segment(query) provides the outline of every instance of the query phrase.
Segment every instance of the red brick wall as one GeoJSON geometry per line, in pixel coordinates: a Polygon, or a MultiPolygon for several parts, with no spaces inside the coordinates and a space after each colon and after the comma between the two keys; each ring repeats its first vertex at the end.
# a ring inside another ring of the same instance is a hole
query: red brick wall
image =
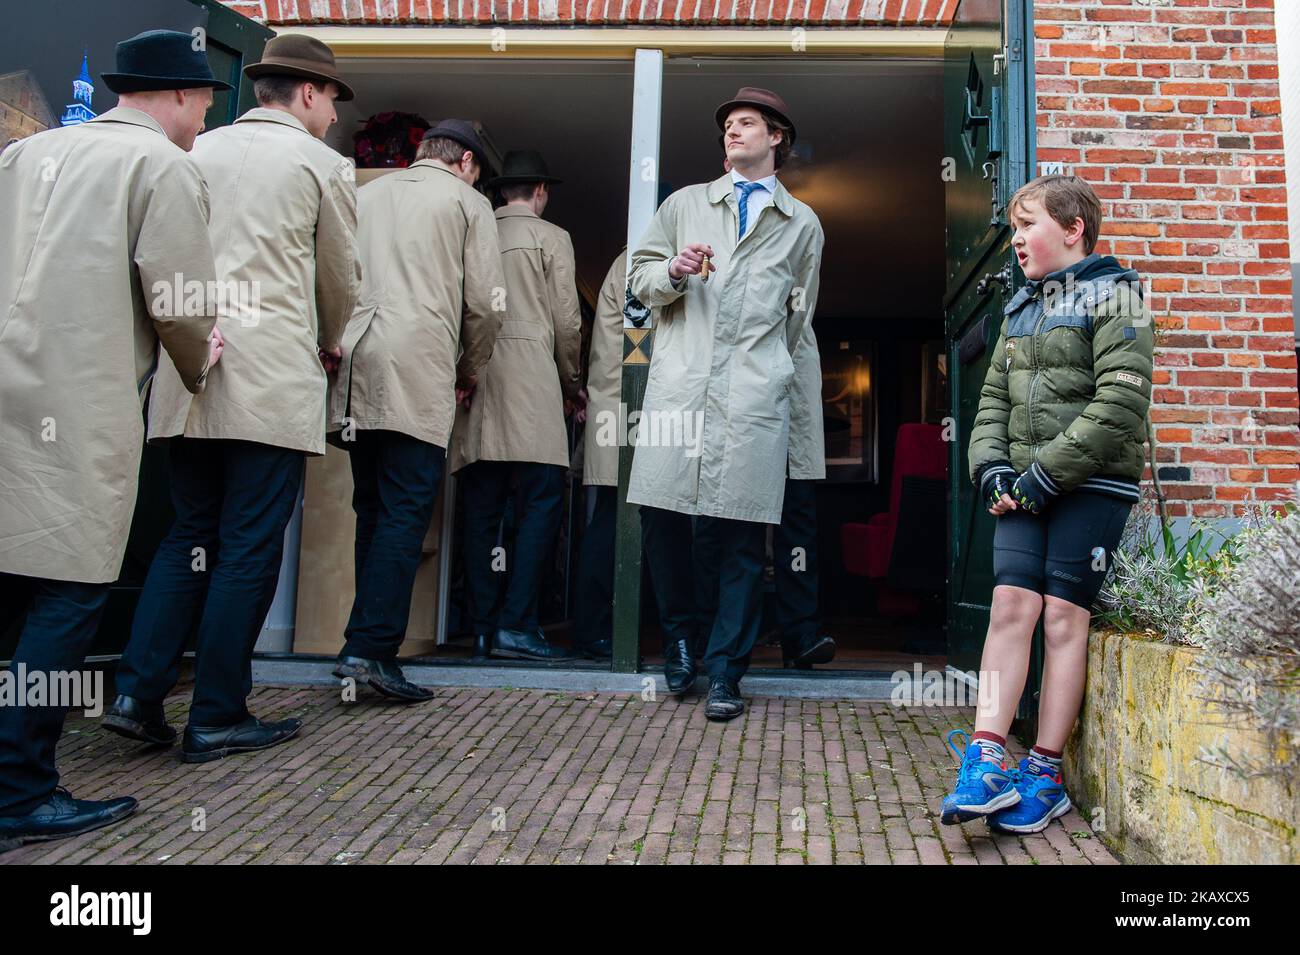
{"type": "Polygon", "coordinates": [[[958,0],[225,0],[226,4],[245,15],[274,24],[322,23],[364,23],[467,24],[508,23],[547,25],[573,23],[587,24],[830,25],[855,25],[930,26],[949,22],[958,0]]]}
{"type": "Polygon", "coordinates": [[[1132,264],[1151,281],[1151,305],[1160,327],[1152,414],[1157,440],[1156,462],[1173,514],[1215,517],[1238,512],[1244,503],[1294,498],[1298,473],[1297,386],[1278,75],[1271,0],[1056,0],[1035,3],[1039,161],[1059,161],[1094,184],[1108,212],[1100,249],[1132,264]]]}
{"type": "MultiPolygon", "coordinates": [[[[1160,326],[1153,419],[1157,436],[1156,464],[1173,515],[1216,517],[1237,513],[1247,504],[1295,498],[1300,448],[1279,90],[1272,0],[1035,0],[1038,159],[1059,162],[1094,183],[1107,209],[1100,248],[1135,266],[1150,280],[1151,305],[1160,326]]],[[[520,23],[921,26],[950,23],[957,0],[471,0],[228,0],[230,7],[271,23],[520,23]]]]}

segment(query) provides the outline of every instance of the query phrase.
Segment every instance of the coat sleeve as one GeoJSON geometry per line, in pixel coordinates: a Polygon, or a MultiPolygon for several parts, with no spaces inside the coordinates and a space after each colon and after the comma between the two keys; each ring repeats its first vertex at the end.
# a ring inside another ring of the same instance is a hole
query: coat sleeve
{"type": "Polygon", "coordinates": [[[209,201],[207,186],[197,166],[187,157],[166,159],[154,177],[137,237],[133,259],[156,334],[171,359],[186,389],[195,394],[202,390],[208,370],[209,338],[216,320],[214,295],[216,270],[208,233],[209,201]],[[172,314],[173,295],[157,295],[157,285],[167,289],[178,278],[187,285],[199,281],[205,290],[205,308],[198,314],[172,314]]]}
{"type": "Polygon", "coordinates": [[[548,260],[544,264],[548,293],[549,309],[554,331],[554,355],[564,398],[571,400],[577,398],[581,385],[581,315],[575,282],[575,260],[571,238],[565,233],[558,233],[548,241],[548,260]]]}
{"type": "Polygon", "coordinates": [[[1154,331],[1149,313],[1138,296],[1127,289],[1120,289],[1100,307],[1094,319],[1093,350],[1094,397],[1078,416],[1039,452],[1037,461],[1063,492],[1071,490],[1117,457],[1123,445],[1135,440],[1141,443],[1145,438],[1145,424],[1152,388],[1154,331]]]}
{"type": "Polygon", "coordinates": [[[353,313],[360,292],[361,268],[356,240],[357,212],[355,179],[350,162],[342,160],[323,186],[316,231],[316,274],[315,291],[318,321],[318,344],[324,351],[331,351],[340,344],[347,324],[353,313]]]}
{"type": "Polygon", "coordinates": [[[466,209],[466,231],[463,249],[464,279],[464,304],[461,335],[462,352],[457,367],[457,380],[462,383],[478,375],[490,358],[508,306],[496,220],[486,200],[476,196],[466,209]]]}
{"type": "Polygon", "coordinates": [[[669,305],[685,294],[686,284],[674,285],[668,274],[669,264],[676,255],[676,214],[677,194],[664,201],[656,213],[636,249],[630,253],[629,282],[634,297],[650,309],[669,305]]]}
{"type": "Polygon", "coordinates": [[[969,476],[973,483],[979,484],[982,469],[989,465],[1010,462],[1008,429],[1011,409],[1008,386],[1008,372],[1006,364],[1006,342],[1007,320],[1004,316],[997,343],[992,351],[971,433],[968,449],[969,476]]]}
{"type": "Polygon", "coordinates": [[[812,323],[819,290],[820,267],[824,245],[824,234],[819,225],[815,240],[802,258],[788,304],[787,342],[794,368],[790,392],[790,435],[788,449],[788,473],[791,478],[811,480],[825,478],[825,459],[820,354],[812,323]]]}

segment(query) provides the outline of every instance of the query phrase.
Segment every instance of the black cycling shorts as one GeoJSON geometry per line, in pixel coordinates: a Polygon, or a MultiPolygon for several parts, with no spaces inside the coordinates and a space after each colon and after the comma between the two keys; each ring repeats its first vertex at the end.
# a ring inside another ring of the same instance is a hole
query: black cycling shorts
{"type": "Polygon", "coordinates": [[[993,561],[995,584],[1019,587],[1055,597],[1089,609],[1102,586],[1132,506],[1131,502],[1117,497],[1076,489],[1052,500],[1039,516],[1016,509],[996,518],[993,561]]]}

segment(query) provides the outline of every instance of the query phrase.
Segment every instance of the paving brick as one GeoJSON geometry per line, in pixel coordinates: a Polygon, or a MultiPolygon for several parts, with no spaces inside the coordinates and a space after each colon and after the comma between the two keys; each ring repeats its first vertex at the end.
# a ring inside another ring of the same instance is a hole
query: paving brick
{"type": "MultiPolygon", "coordinates": [[[[530,864],[1116,864],[1076,811],[1036,837],[992,836],[982,822],[954,828],[938,825],[937,808],[956,764],[941,735],[953,726],[969,726],[969,713],[958,709],[894,707],[863,702],[754,699],[745,717],[722,726],[706,722],[699,706],[670,700],[650,704],[613,694],[570,694],[498,689],[444,689],[426,706],[397,710],[365,703],[343,704],[333,689],[261,686],[249,703],[264,718],[300,717],[306,723],[299,737],[282,747],[199,766],[181,764],[173,751],[137,747],[103,731],[98,721],[72,718],[58,750],[64,785],[85,799],[134,794],[142,809],[120,825],[59,842],[28,846],[0,856],[0,863],[297,864],[525,863],[530,864]]],[[[184,723],[188,698],[183,693],[166,701],[169,720],[184,723]]]]}

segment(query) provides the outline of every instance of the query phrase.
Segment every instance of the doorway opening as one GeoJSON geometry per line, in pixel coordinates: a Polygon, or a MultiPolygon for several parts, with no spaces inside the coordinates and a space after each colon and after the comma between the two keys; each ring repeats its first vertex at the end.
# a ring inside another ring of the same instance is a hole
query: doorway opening
{"type": "MultiPolygon", "coordinates": [[[[932,494],[934,474],[916,470],[916,459],[934,460],[934,449],[899,453],[900,435],[921,425],[925,437],[938,433],[949,408],[944,349],[944,190],[939,168],[943,149],[943,60],[935,57],[822,57],[811,59],[766,57],[671,57],[664,62],[659,180],[673,189],[715,178],[724,171],[713,109],[745,84],[776,89],[790,104],[800,131],[794,155],[779,176],[787,188],[817,212],[827,236],[815,322],[822,360],[828,478],[816,483],[818,588],[821,631],[837,639],[838,657],[817,671],[878,674],[911,667],[944,668],[946,493],[932,494]]],[[[554,188],[545,216],[573,236],[586,342],[602,278],[626,242],[634,76],[631,61],[564,59],[341,58],[340,64],[357,98],[343,105],[330,143],[350,157],[353,133],[368,116],[391,111],[415,113],[431,123],[453,116],[478,123],[497,159],[510,149],[537,149],[563,183],[554,188]]],[[[336,654],[351,599],[350,477],[342,451],[309,464],[299,575],[296,654],[336,654]]],[[[454,480],[447,480],[426,542],[403,659],[434,663],[470,663],[473,637],[465,623],[463,525],[454,480]]],[[[579,593],[574,574],[587,512],[580,465],[570,469],[564,514],[539,603],[541,626],[552,645],[569,646],[579,593]]],[[[782,666],[777,598],[775,535],[770,533],[763,634],[752,667],[778,671],[782,666]]],[[[651,588],[643,584],[640,647],[643,670],[656,670],[661,646],[651,588]]],[[[508,552],[513,527],[508,507],[501,540],[508,552]]],[[[579,661],[559,664],[566,668],[608,668],[606,663],[579,661]]],[[[571,448],[582,444],[581,428],[570,423],[571,448]]],[[[359,170],[359,184],[377,174],[359,170]]]]}

